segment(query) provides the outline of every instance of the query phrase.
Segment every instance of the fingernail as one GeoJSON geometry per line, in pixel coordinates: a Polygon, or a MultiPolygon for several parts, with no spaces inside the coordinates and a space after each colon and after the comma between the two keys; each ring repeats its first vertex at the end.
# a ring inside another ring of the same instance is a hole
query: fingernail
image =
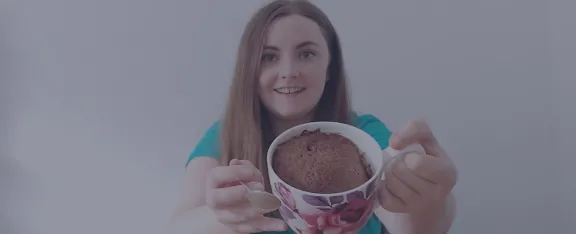
{"type": "Polygon", "coordinates": [[[255,189],[260,190],[265,190],[265,188],[263,184],[259,183],[258,182],[255,186],[255,189]]]}
{"type": "MultiPolygon", "coordinates": [[[[380,203],[380,205],[384,207],[386,203],[386,189],[384,188],[383,190],[385,191],[380,191],[378,195],[378,200],[380,203]]],[[[386,185],[381,185],[384,186],[386,185]]]]}
{"type": "Polygon", "coordinates": [[[390,138],[389,142],[389,146],[394,149],[396,149],[398,144],[398,141],[396,137],[391,137],[393,138],[390,138]]]}
{"type": "Polygon", "coordinates": [[[249,187],[254,190],[265,190],[265,188],[263,184],[258,182],[250,182],[249,184],[248,182],[248,187],[249,187]]]}

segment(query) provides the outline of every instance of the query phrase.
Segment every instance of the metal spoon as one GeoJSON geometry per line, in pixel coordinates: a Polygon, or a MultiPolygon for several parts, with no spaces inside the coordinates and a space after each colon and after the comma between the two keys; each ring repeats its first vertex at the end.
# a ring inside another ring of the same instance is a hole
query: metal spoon
{"type": "Polygon", "coordinates": [[[275,196],[274,195],[264,191],[254,190],[248,187],[245,183],[240,181],[240,183],[246,187],[249,191],[247,197],[251,204],[255,207],[259,208],[263,210],[270,210],[270,211],[278,209],[281,205],[281,201],[275,196]]]}

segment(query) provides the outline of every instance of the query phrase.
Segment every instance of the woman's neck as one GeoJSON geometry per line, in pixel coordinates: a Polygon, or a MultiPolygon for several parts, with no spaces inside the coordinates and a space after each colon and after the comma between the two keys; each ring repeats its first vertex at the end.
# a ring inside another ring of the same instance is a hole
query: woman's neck
{"type": "Polygon", "coordinates": [[[300,118],[290,119],[283,119],[271,118],[271,122],[274,135],[277,136],[288,129],[294,127],[294,126],[310,122],[313,120],[313,114],[311,113],[300,118]]]}

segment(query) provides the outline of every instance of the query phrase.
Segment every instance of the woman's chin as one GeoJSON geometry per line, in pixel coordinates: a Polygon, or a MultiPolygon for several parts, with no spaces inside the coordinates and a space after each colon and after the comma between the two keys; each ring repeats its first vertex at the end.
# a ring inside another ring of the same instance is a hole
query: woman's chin
{"type": "Polygon", "coordinates": [[[310,111],[306,111],[293,109],[284,109],[282,110],[275,110],[275,117],[281,120],[290,121],[295,121],[306,120],[308,121],[312,119],[307,117],[311,117],[310,113],[312,113],[310,111]]]}

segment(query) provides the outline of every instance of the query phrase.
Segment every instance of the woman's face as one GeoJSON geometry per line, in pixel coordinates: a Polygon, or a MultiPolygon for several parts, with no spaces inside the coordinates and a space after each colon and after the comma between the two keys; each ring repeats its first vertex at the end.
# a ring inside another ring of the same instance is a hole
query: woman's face
{"type": "Polygon", "coordinates": [[[271,24],[265,39],[265,43],[261,59],[261,67],[259,81],[259,96],[264,105],[276,118],[285,119],[294,119],[304,117],[312,111],[321,98],[327,78],[327,70],[330,60],[330,56],[327,44],[319,26],[313,21],[300,15],[290,15],[276,20],[271,24]]]}

